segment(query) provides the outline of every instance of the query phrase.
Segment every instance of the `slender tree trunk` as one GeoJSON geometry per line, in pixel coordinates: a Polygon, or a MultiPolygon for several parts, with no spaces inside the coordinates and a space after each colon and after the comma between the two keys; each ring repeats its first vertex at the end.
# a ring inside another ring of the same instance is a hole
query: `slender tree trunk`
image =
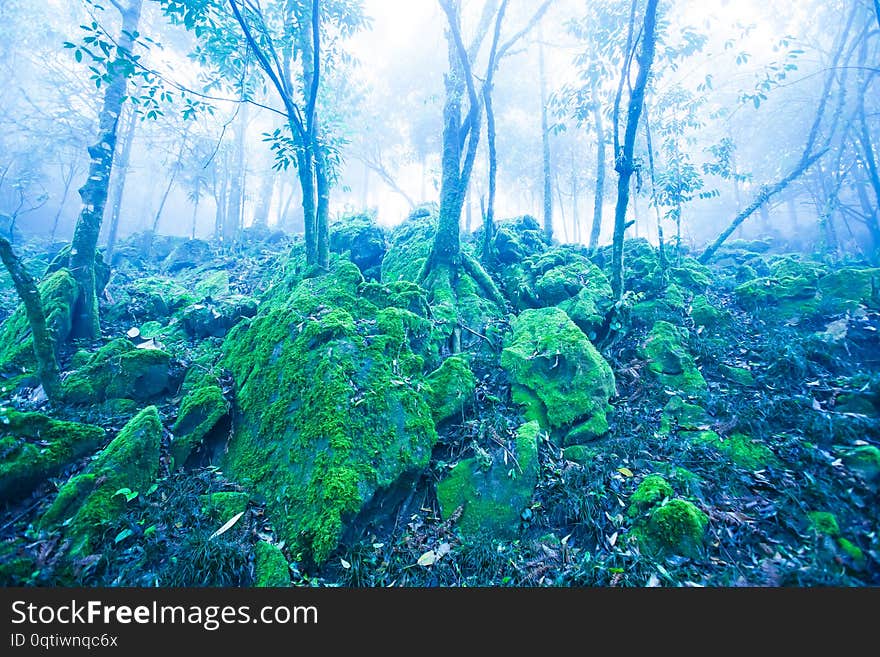
{"type": "Polygon", "coordinates": [[[256,226],[267,227],[269,222],[269,212],[276,182],[275,170],[271,169],[265,173],[261,182],[259,193],[259,198],[255,209],[253,225],[256,226]]]}
{"type": "Polygon", "coordinates": [[[496,125],[491,85],[487,85],[484,90],[484,101],[487,125],[488,175],[488,193],[485,211],[483,212],[484,226],[483,264],[488,267],[494,265],[494,259],[492,249],[492,242],[495,232],[495,206],[498,164],[497,163],[496,125]]]}
{"type": "Polygon", "coordinates": [[[108,264],[112,262],[112,255],[116,245],[124,191],[136,129],[137,117],[133,107],[129,107],[122,135],[122,145],[111,183],[110,195],[112,199],[106,253],[106,260],[108,264]]]}
{"type": "Polygon", "coordinates": [[[196,234],[197,225],[199,202],[200,204],[201,193],[197,182],[197,187],[195,193],[193,205],[193,209],[191,231],[191,239],[196,239],[196,234]]]}
{"type": "Polygon", "coordinates": [[[634,168],[633,156],[638,125],[644,102],[644,96],[650,70],[654,58],[656,15],[658,0],[648,0],[645,12],[642,34],[642,47],[638,59],[639,71],[630,96],[622,150],[616,164],[615,168],[619,175],[612,247],[612,272],[611,281],[614,300],[620,300],[624,290],[623,250],[626,225],[626,216],[629,199],[629,187],[634,168]]]}
{"type": "Polygon", "coordinates": [[[549,125],[547,106],[547,84],[545,72],[544,53],[543,43],[539,27],[539,77],[541,112],[542,154],[543,198],[543,218],[544,238],[548,244],[552,244],[553,238],[553,210],[551,164],[551,157],[549,125]]]}
{"type": "Polygon", "coordinates": [[[329,246],[329,220],[330,184],[326,169],[326,163],[324,157],[318,150],[315,143],[316,155],[316,160],[315,164],[317,200],[316,215],[316,265],[322,269],[329,270],[330,251],[329,246]]]}
{"type": "Polygon", "coordinates": [[[654,153],[649,110],[646,102],[644,109],[644,113],[646,140],[648,152],[649,172],[651,184],[652,204],[655,210],[658,241],[658,247],[659,261],[661,272],[661,280],[665,282],[667,269],[667,259],[662,222],[662,218],[657,200],[654,153]]]}
{"type": "Polygon", "coordinates": [[[25,308],[26,315],[31,329],[34,350],[36,358],[39,378],[47,397],[54,402],[62,398],[62,389],[52,333],[48,327],[39,291],[36,284],[20,259],[14,252],[10,243],[6,238],[0,236],[0,259],[8,271],[18,294],[25,308]]]}
{"type": "Polygon", "coordinates": [[[589,248],[594,251],[598,246],[602,225],[602,217],[604,201],[604,191],[606,171],[606,141],[600,106],[595,101],[593,110],[593,114],[597,137],[597,173],[595,186],[593,220],[589,242],[589,248]]]}
{"type": "MultiPolygon", "coordinates": [[[[95,269],[96,249],[106,202],[116,143],[118,122],[125,102],[127,81],[124,76],[117,75],[106,87],[99,117],[99,134],[96,143],[88,149],[91,157],[87,181],[79,191],[83,203],[83,207],[75,228],[71,251],[70,268],[79,288],[79,298],[74,311],[72,336],[96,339],[100,334],[95,269]]],[[[130,52],[134,46],[132,36],[136,32],[141,12],[142,0],[131,0],[129,7],[122,13],[122,29],[118,42],[119,48],[130,52]]]]}
{"type": "Polygon", "coordinates": [[[248,103],[241,102],[239,108],[239,113],[235,149],[235,161],[232,169],[228,195],[227,208],[225,213],[221,236],[224,244],[229,245],[235,241],[242,218],[243,212],[243,197],[246,162],[246,136],[248,120],[248,103]]]}

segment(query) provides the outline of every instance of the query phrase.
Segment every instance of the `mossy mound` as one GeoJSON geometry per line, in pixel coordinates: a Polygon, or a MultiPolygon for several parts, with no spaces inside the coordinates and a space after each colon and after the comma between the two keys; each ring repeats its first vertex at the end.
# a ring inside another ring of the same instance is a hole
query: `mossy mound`
{"type": "Polygon", "coordinates": [[[784,317],[799,314],[813,314],[816,309],[816,301],[820,277],[826,272],[821,264],[796,259],[791,257],[784,257],[769,264],[769,274],[740,284],[734,290],[735,298],[745,309],[753,311],[770,311],[784,317]]]}
{"type": "Polygon", "coordinates": [[[83,555],[93,548],[100,537],[103,525],[113,519],[124,509],[126,497],[121,491],[128,489],[131,493],[145,490],[156,476],[159,467],[160,445],[163,433],[162,425],[156,407],[150,406],[131,419],[113,440],[105,447],[82,473],[74,476],[62,486],[56,498],[40,520],[42,529],[53,529],[61,525],[66,536],[71,539],[71,556],[83,555]]]}
{"type": "Polygon", "coordinates": [[[705,532],[708,522],[708,516],[690,501],[676,498],[654,509],[645,527],[640,533],[640,542],[651,551],[666,552],[694,558],[699,556],[703,548],[705,532]]]}
{"type": "Polygon", "coordinates": [[[724,438],[713,431],[696,431],[685,434],[695,443],[709,445],[729,458],[732,462],[741,467],[750,470],[760,469],[776,462],[773,452],[765,445],[741,433],[734,433],[724,438]]]}
{"type": "Polygon", "coordinates": [[[114,302],[102,309],[103,319],[109,322],[127,322],[135,326],[151,321],[163,321],[187,306],[199,300],[199,295],[174,280],[160,277],[140,277],[119,283],[114,281],[111,285],[114,302]]]}
{"type": "Polygon", "coordinates": [[[661,417],[660,434],[667,436],[674,431],[682,431],[686,432],[708,430],[713,421],[706,411],[700,406],[686,402],[681,396],[675,395],[669,401],[664,408],[661,417]]]}
{"type": "Polygon", "coordinates": [[[229,406],[219,386],[211,384],[206,384],[195,389],[185,396],[181,403],[176,421],[172,430],[174,437],[171,447],[171,453],[173,460],[173,467],[182,467],[191,453],[217,424],[220,420],[229,413],[229,406]]]}
{"type": "Polygon", "coordinates": [[[432,410],[435,422],[439,423],[449,419],[460,418],[466,405],[472,400],[476,385],[474,376],[466,360],[458,356],[453,356],[444,360],[441,366],[427,376],[425,380],[430,388],[430,396],[429,403],[432,410]]]}
{"type": "Polygon", "coordinates": [[[120,338],[110,342],[86,359],[83,365],[68,376],[63,383],[65,398],[73,404],[96,403],[109,399],[149,400],[166,391],[170,384],[170,355],[162,350],[150,348],[137,348],[126,338],[120,338]]]}
{"type": "Polygon", "coordinates": [[[416,282],[429,254],[437,228],[437,214],[431,208],[422,208],[415,211],[392,231],[388,239],[388,248],[381,265],[381,281],[387,283],[399,281],[416,282]]]}
{"type": "Polygon", "coordinates": [[[707,385],[688,350],[685,342],[687,335],[685,329],[680,329],[668,322],[660,320],[655,323],[642,347],[641,353],[648,363],[648,370],[658,378],[663,385],[688,395],[699,396],[706,393],[707,385]]]}
{"type": "Polygon", "coordinates": [[[245,511],[250,498],[247,493],[238,491],[220,491],[202,497],[202,511],[207,515],[219,523],[224,523],[228,521],[237,514],[245,511]]]}
{"type": "Polygon", "coordinates": [[[669,279],[684,288],[696,292],[704,292],[712,285],[714,278],[709,268],[690,257],[684,257],[674,266],[669,268],[669,279]]]}
{"type": "Polygon", "coordinates": [[[841,449],[843,463],[852,471],[869,483],[875,485],[880,484],[880,449],[873,445],[861,445],[853,447],[841,449]]]}
{"type": "Polygon", "coordinates": [[[861,304],[873,310],[880,310],[880,268],[861,268],[847,267],[832,272],[820,278],[818,284],[819,296],[822,301],[830,305],[833,312],[843,312],[847,310],[853,310],[861,304]]]}
{"type": "Polygon", "coordinates": [[[106,433],[102,428],[90,425],[56,420],[38,413],[23,413],[8,409],[0,409],[0,501],[6,501],[29,493],[37,486],[51,477],[58,475],[64,467],[98,448],[103,442],[106,433]]]}
{"type": "Polygon", "coordinates": [[[812,511],[807,513],[807,517],[809,522],[810,528],[819,533],[827,535],[832,537],[836,537],[840,535],[840,528],[836,517],[833,513],[824,511],[812,511]]]}
{"type": "Polygon", "coordinates": [[[712,328],[729,316],[729,313],[720,310],[713,306],[705,295],[696,295],[692,301],[690,307],[690,315],[696,326],[703,326],[708,328],[712,328]]]}
{"type": "Polygon", "coordinates": [[[200,302],[188,306],[181,312],[181,324],[187,335],[194,338],[217,337],[224,337],[235,324],[242,319],[255,316],[257,312],[257,303],[249,297],[238,295],[233,295],[220,299],[206,299],[200,302]]]}
{"type": "Polygon", "coordinates": [[[530,256],[541,252],[547,248],[541,227],[537,219],[529,215],[524,215],[499,222],[492,240],[492,258],[503,265],[517,263],[530,256]]]}
{"type": "Polygon", "coordinates": [[[609,400],[615,393],[615,381],[611,368],[583,333],[560,308],[544,308],[524,311],[512,323],[512,332],[506,337],[501,357],[501,365],[509,373],[514,401],[527,405],[527,418],[539,420],[544,427],[555,429],[568,445],[602,436],[608,429],[606,414],[610,409],[609,400]]]}
{"type": "Polygon", "coordinates": [[[266,541],[259,541],[254,547],[254,587],[290,587],[290,569],[288,563],[280,549],[276,546],[266,541]]]}
{"type": "Polygon", "coordinates": [[[515,536],[519,527],[522,511],[528,506],[537,484],[539,470],[538,451],[538,441],[541,431],[539,422],[533,421],[521,426],[517,431],[513,446],[506,460],[503,454],[498,452],[488,458],[468,458],[455,465],[447,477],[438,483],[437,494],[443,519],[447,520],[461,508],[461,514],[457,526],[464,536],[475,536],[486,533],[495,538],[511,538],[515,536]],[[508,457],[514,455],[515,460],[508,457]]]}
{"type": "Polygon", "coordinates": [[[281,537],[301,555],[322,563],[337,545],[344,527],[379,490],[392,486],[404,475],[426,467],[437,436],[431,412],[420,383],[425,361],[414,349],[430,339],[431,324],[406,309],[390,307],[381,310],[358,293],[364,279],[355,264],[339,260],[327,275],[302,281],[285,292],[276,290],[250,323],[237,325],[224,342],[223,365],[231,371],[237,386],[236,429],[222,463],[224,471],[266,502],[267,511],[281,537]]]}
{"type": "Polygon", "coordinates": [[[674,491],[664,477],[658,474],[651,474],[644,478],[630,498],[630,506],[628,510],[629,517],[634,517],[663,502],[665,499],[674,497],[674,491]]]}
{"type": "MultiPolygon", "coordinates": [[[[76,283],[68,269],[61,269],[49,275],[38,286],[48,327],[57,351],[58,346],[66,342],[71,330],[74,305],[78,294],[76,283]]],[[[0,326],[0,372],[9,373],[16,373],[37,368],[30,325],[23,305],[19,304],[16,310],[0,326]]]]}

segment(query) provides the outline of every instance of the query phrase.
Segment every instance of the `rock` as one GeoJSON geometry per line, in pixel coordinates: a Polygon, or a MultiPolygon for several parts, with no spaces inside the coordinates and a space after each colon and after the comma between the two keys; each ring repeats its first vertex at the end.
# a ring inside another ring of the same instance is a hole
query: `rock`
{"type": "Polygon", "coordinates": [[[193,304],[185,308],[181,316],[181,321],[184,331],[190,336],[197,339],[207,337],[224,337],[230,329],[243,318],[254,317],[257,313],[257,304],[252,298],[241,296],[234,296],[219,300],[206,300],[202,302],[193,304]]]}
{"type": "Polygon", "coordinates": [[[842,459],[847,468],[854,472],[863,479],[870,484],[880,484],[880,449],[873,445],[862,445],[853,447],[841,449],[842,459]]]}
{"type": "Polygon", "coordinates": [[[727,457],[738,466],[753,471],[761,469],[777,462],[772,451],[762,443],[754,440],[742,433],[734,433],[724,438],[713,431],[697,431],[688,433],[687,437],[695,443],[709,445],[727,457]]]}
{"type": "Polygon", "coordinates": [[[540,426],[535,420],[521,426],[517,431],[513,452],[517,462],[505,461],[502,453],[497,453],[490,463],[481,458],[470,458],[460,461],[438,485],[437,494],[443,520],[449,520],[461,507],[461,515],[456,526],[464,536],[475,537],[485,532],[492,538],[512,538],[517,534],[523,510],[528,507],[534,493],[539,472],[538,451],[538,437],[541,432],[540,426]]]}
{"type": "Polygon", "coordinates": [[[627,512],[630,517],[635,517],[642,514],[660,504],[665,500],[674,496],[674,492],[672,488],[662,476],[657,474],[652,474],[645,477],[640,483],[636,490],[630,498],[630,506],[627,512]]]}
{"type": "Polygon", "coordinates": [[[706,393],[707,385],[685,345],[686,331],[678,328],[670,323],[662,320],[655,323],[641,349],[641,355],[648,361],[648,370],[656,376],[663,385],[688,395],[700,396],[706,393]]]}
{"type": "Polygon", "coordinates": [[[690,307],[690,315],[696,326],[703,326],[707,328],[712,328],[730,314],[717,309],[713,306],[705,295],[697,295],[692,301],[690,307]]]}
{"type": "Polygon", "coordinates": [[[157,277],[138,277],[122,285],[116,284],[117,276],[111,290],[114,301],[105,311],[105,319],[111,322],[129,322],[136,325],[150,321],[159,321],[165,319],[198,300],[197,295],[173,280],[157,277]]]}
{"type": "Polygon", "coordinates": [[[114,439],[107,445],[81,474],[76,475],[61,487],[57,496],[40,520],[41,528],[48,530],[61,526],[62,531],[72,540],[70,556],[86,554],[94,548],[104,525],[124,510],[126,502],[125,496],[116,492],[125,489],[134,492],[144,492],[158,472],[161,440],[163,429],[156,407],[149,406],[129,421],[114,439]]]}
{"type": "Polygon", "coordinates": [[[138,349],[128,339],[120,338],[105,345],[92,355],[83,366],[68,375],[63,382],[65,398],[71,403],[97,403],[109,399],[149,400],[165,392],[170,384],[170,355],[159,349],[138,349]]]}
{"type": "Polygon", "coordinates": [[[429,401],[435,422],[439,423],[450,419],[461,419],[464,408],[472,401],[476,384],[474,376],[464,358],[457,356],[451,356],[443,361],[442,365],[426,377],[425,381],[430,386],[431,390],[429,401]]]}
{"type": "Polygon", "coordinates": [[[365,215],[360,215],[352,217],[346,217],[330,226],[330,248],[332,252],[343,254],[347,253],[352,262],[360,269],[365,278],[377,280],[381,278],[381,265],[387,249],[385,234],[382,228],[376,224],[372,217],[365,215]]]}
{"type": "Polygon", "coordinates": [[[541,252],[547,247],[540,225],[536,219],[528,214],[501,222],[497,227],[493,239],[494,257],[500,264],[511,264],[521,262],[524,258],[541,252]]]}
{"type": "Polygon", "coordinates": [[[860,268],[846,267],[832,272],[820,278],[818,284],[819,294],[822,301],[829,305],[833,312],[843,312],[856,309],[859,305],[863,305],[873,310],[880,310],[880,268],[860,268]]]}
{"type": "Polygon", "coordinates": [[[219,386],[209,384],[198,387],[185,396],[181,403],[176,421],[172,429],[174,437],[170,449],[173,460],[173,467],[183,467],[193,450],[200,445],[202,441],[229,411],[229,406],[219,386]]]}
{"type": "Polygon", "coordinates": [[[196,239],[189,239],[176,247],[162,262],[162,266],[165,271],[169,273],[174,273],[183,269],[195,267],[205,262],[211,258],[212,252],[210,244],[204,240],[196,239]]]}
{"type": "Polygon", "coordinates": [[[437,214],[427,211],[415,211],[392,231],[388,239],[388,247],[381,266],[381,281],[385,283],[404,281],[416,282],[432,247],[433,241],[437,228],[437,214]]]}
{"type": "Polygon", "coordinates": [[[713,284],[713,276],[709,268],[690,257],[685,257],[675,266],[669,268],[669,279],[684,288],[696,292],[704,292],[713,284]]]}
{"type": "Polygon", "coordinates": [[[727,380],[744,387],[751,387],[757,384],[751,371],[745,368],[739,367],[735,367],[724,364],[719,364],[719,371],[727,380]]]}
{"type": "Polygon", "coordinates": [[[203,277],[195,284],[194,290],[197,296],[202,299],[209,297],[215,299],[230,295],[230,281],[228,273],[222,270],[214,272],[203,277]]]}
{"type": "Polygon", "coordinates": [[[704,409],[697,405],[686,402],[680,396],[674,395],[663,409],[659,434],[668,436],[674,431],[686,431],[684,432],[707,430],[712,425],[713,420],[704,409]]]}
{"type": "MultiPolygon", "coordinates": [[[[72,326],[73,308],[78,295],[76,283],[68,270],[62,269],[50,275],[38,285],[48,326],[52,335],[57,352],[59,346],[67,341],[72,326]]],[[[0,373],[19,373],[23,371],[36,369],[36,360],[33,349],[33,342],[29,323],[23,306],[19,304],[13,314],[0,325],[0,373]]]]}
{"type": "Polygon", "coordinates": [[[68,465],[97,449],[104,440],[105,432],[99,427],[73,422],[59,421],[38,413],[23,413],[2,407],[0,411],[0,503],[26,495],[50,478],[58,475],[68,465]]]}
{"type": "Polygon", "coordinates": [[[796,314],[811,314],[815,312],[819,278],[825,271],[823,266],[816,263],[802,261],[791,258],[782,258],[770,264],[770,274],[738,285],[733,291],[738,301],[746,310],[774,312],[784,317],[796,314]]]}
{"type": "MultiPolygon", "coordinates": [[[[281,281],[260,305],[260,312],[250,323],[237,325],[225,339],[222,365],[230,371],[237,385],[235,429],[220,463],[225,473],[266,503],[266,511],[280,537],[297,553],[318,563],[325,561],[339,541],[344,528],[381,489],[387,489],[427,466],[437,437],[431,410],[413,381],[421,377],[424,360],[412,348],[428,337],[414,322],[406,332],[394,321],[377,321],[382,311],[358,293],[364,277],[352,262],[337,261],[329,274],[291,284],[281,281]]],[[[430,322],[422,322],[425,332],[430,331],[430,322]]]]}
{"type": "Polygon", "coordinates": [[[290,587],[290,571],[288,563],[280,549],[276,546],[265,541],[260,541],[255,545],[254,566],[254,587],[290,587]]]}
{"type": "Polygon", "coordinates": [[[699,556],[703,548],[705,532],[708,522],[708,516],[691,502],[679,498],[675,498],[655,508],[640,536],[642,545],[652,551],[671,553],[694,558],[699,556]]]}
{"type": "MultiPolygon", "coordinates": [[[[524,311],[512,323],[512,331],[505,340],[500,363],[508,373],[512,382],[512,394],[515,401],[525,404],[527,418],[539,420],[544,427],[554,429],[562,438],[574,430],[578,440],[598,437],[608,431],[606,414],[610,409],[609,401],[615,392],[615,381],[610,367],[583,333],[560,308],[545,308],[524,311]]],[[[574,444],[567,437],[566,444],[574,444]]]]}

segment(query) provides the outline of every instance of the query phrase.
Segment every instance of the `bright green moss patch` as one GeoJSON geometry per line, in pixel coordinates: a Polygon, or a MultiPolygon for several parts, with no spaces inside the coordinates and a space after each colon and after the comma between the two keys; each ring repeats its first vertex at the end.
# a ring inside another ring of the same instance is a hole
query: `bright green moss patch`
{"type": "Polygon", "coordinates": [[[228,272],[221,270],[207,275],[197,282],[194,287],[195,294],[201,298],[210,297],[216,299],[229,295],[230,291],[230,282],[228,272]]]}
{"type": "Polygon", "coordinates": [[[721,321],[725,314],[713,306],[705,295],[697,295],[691,303],[690,314],[696,326],[713,327],[721,321]]]}
{"type": "MultiPolygon", "coordinates": [[[[77,286],[71,274],[65,268],[51,274],[38,285],[49,330],[56,348],[67,340],[71,330],[73,307],[77,297],[77,286]]],[[[12,373],[36,369],[36,359],[33,349],[33,342],[29,323],[23,305],[19,306],[0,326],[0,372],[12,373]]]]}
{"type": "Polygon", "coordinates": [[[750,370],[740,367],[729,366],[725,364],[721,364],[719,367],[719,371],[727,380],[744,387],[750,387],[754,386],[756,382],[752,373],[750,370]]]}
{"type": "Polygon", "coordinates": [[[379,309],[358,294],[363,279],[356,265],[341,259],[329,275],[303,280],[283,295],[279,289],[261,307],[261,312],[247,325],[236,326],[225,341],[222,365],[230,370],[236,382],[238,411],[235,431],[222,462],[224,470],[266,503],[267,511],[281,537],[301,555],[322,563],[336,546],[344,528],[378,490],[394,485],[403,474],[426,467],[437,438],[431,411],[417,380],[406,380],[399,363],[414,362],[409,333],[387,313],[383,322],[378,322],[379,309]]]}
{"type": "Polygon", "coordinates": [[[158,471],[160,446],[163,430],[156,406],[150,406],[131,419],[119,433],[98,455],[82,474],[75,476],[60,489],[58,495],[39,522],[46,530],[62,523],[64,532],[72,539],[71,556],[87,553],[93,548],[100,537],[102,526],[121,512],[125,504],[125,497],[116,493],[126,488],[133,492],[142,492],[149,486],[158,471]]]}
{"type": "Polygon", "coordinates": [[[174,439],[171,445],[171,453],[174,460],[174,467],[182,467],[191,453],[217,424],[219,420],[229,413],[229,406],[219,386],[210,384],[199,387],[192,391],[182,400],[178,414],[177,420],[172,429],[174,439]]]}
{"type": "Polygon", "coordinates": [[[840,536],[837,540],[838,545],[845,555],[851,559],[856,565],[860,567],[864,566],[865,560],[865,556],[863,550],[847,539],[840,536]]]}
{"type": "Polygon", "coordinates": [[[757,470],[775,462],[776,458],[771,450],[761,443],[741,433],[734,433],[725,438],[712,431],[689,432],[688,437],[695,442],[710,445],[729,458],[732,462],[741,467],[751,470],[757,470]]]}
{"type": "Polygon", "coordinates": [[[846,448],[842,450],[842,459],[845,465],[851,470],[867,481],[873,483],[880,481],[880,449],[873,445],[862,445],[850,448],[846,448]]]}
{"type": "Polygon", "coordinates": [[[460,418],[465,407],[473,398],[476,382],[473,374],[464,358],[456,356],[446,358],[439,368],[427,376],[425,380],[431,390],[429,403],[436,423],[449,419],[460,418]]]}
{"type": "Polygon", "coordinates": [[[600,430],[610,408],[608,402],[615,392],[615,381],[610,367],[583,333],[560,308],[544,308],[524,311],[513,322],[513,329],[506,339],[501,358],[501,366],[508,372],[513,383],[514,400],[526,402],[530,418],[546,419],[546,427],[569,431],[572,425],[594,420],[593,434],[600,430]]]}
{"type": "Polygon", "coordinates": [[[674,430],[689,431],[698,431],[708,429],[713,420],[703,408],[697,405],[686,402],[679,395],[670,398],[662,413],[660,431],[660,435],[670,435],[674,430]]]}
{"type": "Polygon", "coordinates": [[[840,535],[840,531],[836,516],[833,513],[821,511],[813,511],[807,513],[810,526],[813,530],[821,534],[825,534],[832,537],[836,537],[840,535]]]}
{"type": "Polygon", "coordinates": [[[708,516],[689,501],[676,498],[654,509],[646,525],[637,534],[642,545],[653,551],[668,552],[694,558],[699,556],[703,546],[705,532],[708,522],[708,516]]]}
{"type": "Polygon", "coordinates": [[[290,572],[288,563],[280,549],[276,546],[265,541],[260,541],[255,545],[254,562],[254,587],[290,587],[290,572]]]}
{"type": "Polygon", "coordinates": [[[648,369],[666,386],[689,395],[699,396],[707,392],[707,385],[696,365],[685,344],[686,332],[663,320],[655,323],[642,347],[642,355],[648,362],[648,369]]]}
{"type": "Polygon", "coordinates": [[[60,473],[65,466],[93,451],[104,441],[105,431],[99,427],[72,422],[58,421],[38,413],[22,413],[7,409],[0,409],[0,501],[11,499],[28,493],[45,480],[60,473]]]}
{"type": "Polygon", "coordinates": [[[674,494],[673,489],[661,475],[653,474],[645,477],[630,498],[630,506],[628,513],[631,517],[635,517],[661,502],[667,498],[671,498],[674,494]]]}
{"type": "Polygon", "coordinates": [[[463,535],[470,536],[487,533],[496,538],[509,538],[515,536],[519,525],[521,512],[528,506],[536,487],[539,469],[538,456],[538,440],[541,430],[539,424],[534,421],[525,424],[518,429],[513,452],[517,462],[505,462],[501,453],[489,463],[477,457],[461,460],[437,486],[437,494],[442,516],[446,521],[461,508],[461,516],[457,525],[463,535]]]}

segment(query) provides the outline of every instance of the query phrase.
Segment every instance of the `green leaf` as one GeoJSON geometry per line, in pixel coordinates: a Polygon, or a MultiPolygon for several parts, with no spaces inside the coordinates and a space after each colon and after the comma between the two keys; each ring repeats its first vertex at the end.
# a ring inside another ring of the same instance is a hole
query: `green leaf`
{"type": "Polygon", "coordinates": [[[114,543],[117,544],[129,537],[133,535],[134,532],[130,529],[124,529],[117,534],[114,540],[114,543]]]}

